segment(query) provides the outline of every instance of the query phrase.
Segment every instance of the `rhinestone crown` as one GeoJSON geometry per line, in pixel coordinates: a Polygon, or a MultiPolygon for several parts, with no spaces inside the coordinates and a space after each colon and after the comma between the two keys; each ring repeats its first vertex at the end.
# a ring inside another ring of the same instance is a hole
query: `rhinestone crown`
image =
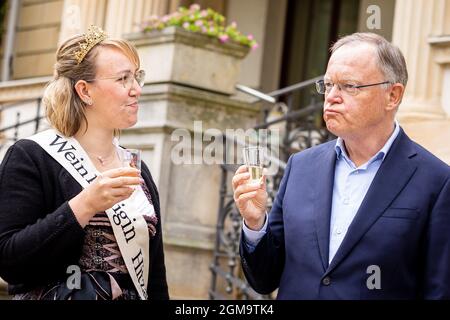
{"type": "Polygon", "coordinates": [[[106,39],[107,38],[107,34],[99,27],[92,25],[88,28],[87,34],[86,32],[84,42],[79,42],[80,50],[76,51],[74,55],[79,65],[83,60],[84,58],[92,48],[100,42],[106,39]]]}

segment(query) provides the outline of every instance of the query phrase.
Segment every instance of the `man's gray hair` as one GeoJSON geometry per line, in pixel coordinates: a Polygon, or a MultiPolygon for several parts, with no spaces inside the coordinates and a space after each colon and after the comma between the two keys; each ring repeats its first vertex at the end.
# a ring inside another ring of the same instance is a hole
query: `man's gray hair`
{"type": "Polygon", "coordinates": [[[400,49],[389,42],[381,36],[374,33],[355,33],[350,35],[342,37],[332,46],[330,50],[332,54],[339,48],[345,45],[352,44],[366,43],[372,45],[373,45],[376,51],[378,59],[378,64],[387,81],[394,83],[401,83],[406,87],[408,79],[408,74],[405,59],[400,49]]]}

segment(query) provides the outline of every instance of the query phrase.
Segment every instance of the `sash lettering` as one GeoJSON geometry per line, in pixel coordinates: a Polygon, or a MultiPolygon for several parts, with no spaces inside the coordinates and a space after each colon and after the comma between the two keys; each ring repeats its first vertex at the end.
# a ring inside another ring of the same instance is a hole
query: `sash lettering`
{"type": "Polygon", "coordinates": [[[120,209],[126,205],[123,204],[118,204],[111,209],[114,211],[113,217],[113,221],[117,226],[121,226],[122,231],[125,237],[127,243],[131,240],[136,236],[135,229],[125,211],[121,210],[120,209]],[[124,222],[124,224],[121,223],[124,222]]]}
{"type": "Polygon", "coordinates": [[[144,287],[144,281],[143,272],[144,274],[143,265],[143,260],[142,251],[139,251],[139,252],[133,259],[134,268],[138,279],[139,284],[143,287],[144,287]]]}
{"type": "Polygon", "coordinates": [[[64,140],[58,143],[57,142],[58,140],[62,140],[63,138],[57,134],[56,135],[55,140],[50,143],[50,146],[60,146],[56,153],[59,153],[64,152],[64,156],[78,173],[81,177],[85,179],[88,183],[90,183],[98,176],[94,174],[93,173],[93,177],[89,179],[84,177],[89,174],[87,170],[86,170],[81,162],[85,160],[81,157],[78,159],[74,153],[70,151],[73,150],[77,150],[71,145],[70,144],[70,148],[65,149],[65,148],[68,143],[68,141],[64,141],[64,140]]]}

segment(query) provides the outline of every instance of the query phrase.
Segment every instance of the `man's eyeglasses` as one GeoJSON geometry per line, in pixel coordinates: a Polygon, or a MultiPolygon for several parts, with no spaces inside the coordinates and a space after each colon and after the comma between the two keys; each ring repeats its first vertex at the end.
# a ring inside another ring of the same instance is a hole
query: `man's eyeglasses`
{"type": "Polygon", "coordinates": [[[346,93],[353,96],[358,94],[360,88],[368,87],[385,84],[389,84],[391,82],[387,81],[386,81],[378,83],[362,85],[358,85],[351,83],[335,83],[328,81],[320,80],[316,82],[316,89],[319,94],[327,94],[331,91],[335,84],[336,85],[340,91],[344,91],[346,93]]]}
{"type": "Polygon", "coordinates": [[[87,80],[85,81],[92,82],[98,80],[116,79],[117,81],[121,82],[121,83],[125,89],[129,90],[133,87],[134,81],[135,79],[136,81],[140,87],[143,87],[145,80],[145,71],[143,70],[139,70],[134,74],[129,71],[123,73],[119,75],[108,77],[98,78],[87,80]]]}

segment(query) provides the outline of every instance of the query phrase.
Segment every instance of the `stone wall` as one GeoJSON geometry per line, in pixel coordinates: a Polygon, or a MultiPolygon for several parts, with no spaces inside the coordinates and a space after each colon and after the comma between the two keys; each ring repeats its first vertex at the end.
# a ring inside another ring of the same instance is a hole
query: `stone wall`
{"type": "Polygon", "coordinates": [[[450,146],[448,142],[450,138],[450,107],[448,107],[448,99],[444,98],[448,95],[450,83],[450,40],[450,0],[442,1],[438,0],[422,1],[396,0],[395,15],[393,33],[393,43],[399,46],[405,56],[409,74],[409,79],[405,95],[398,114],[400,123],[408,135],[444,161],[450,164],[450,146]]]}
{"type": "MultiPolygon", "coordinates": [[[[203,162],[196,164],[175,164],[171,156],[173,148],[179,141],[172,141],[171,136],[176,129],[186,129],[190,136],[202,138],[201,133],[210,128],[214,128],[222,132],[226,129],[250,127],[256,123],[259,113],[258,107],[236,100],[224,95],[203,90],[172,84],[157,84],[145,86],[141,101],[140,119],[137,125],[123,133],[120,143],[128,147],[140,148],[144,150],[143,160],[148,164],[158,185],[160,196],[168,282],[171,298],[207,299],[211,273],[208,268],[212,261],[212,251],[214,247],[219,198],[221,168],[216,164],[209,165],[203,162]],[[201,130],[198,125],[194,126],[194,121],[201,121],[201,130]]],[[[196,151],[201,158],[201,150],[194,151],[194,142],[191,146],[192,157],[196,151]]],[[[204,147],[208,142],[197,144],[204,147]]]]}

